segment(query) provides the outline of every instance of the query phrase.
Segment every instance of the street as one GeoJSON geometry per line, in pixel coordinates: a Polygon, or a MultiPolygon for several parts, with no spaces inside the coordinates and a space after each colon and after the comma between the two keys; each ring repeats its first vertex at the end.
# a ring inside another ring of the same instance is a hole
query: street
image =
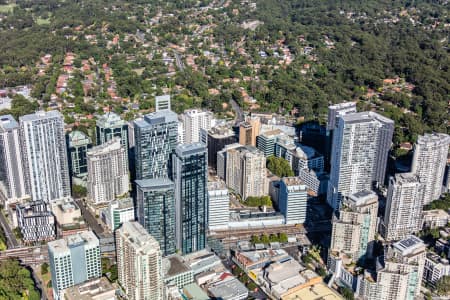
{"type": "Polygon", "coordinates": [[[78,200],[75,200],[77,204],[80,208],[83,216],[90,227],[95,233],[98,236],[103,233],[104,229],[99,224],[96,218],[92,214],[85,206],[82,200],[80,199],[76,199],[78,200]]]}
{"type": "Polygon", "coordinates": [[[242,110],[236,101],[232,99],[230,99],[230,102],[232,106],[233,110],[237,111],[236,112],[236,120],[235,118],[236,124],[238,124],[243,121],[244,121],[244,114],[242,110]]]}
{"type": "Polygon", "coordinates": [[[16,238],[9,225],[3,213],[4,212],[0,213],[0,223],[5,233],[5,235],[7,239],[7,245],[9,249],[15,248],[19,247],[19,243],[16,238]]]}

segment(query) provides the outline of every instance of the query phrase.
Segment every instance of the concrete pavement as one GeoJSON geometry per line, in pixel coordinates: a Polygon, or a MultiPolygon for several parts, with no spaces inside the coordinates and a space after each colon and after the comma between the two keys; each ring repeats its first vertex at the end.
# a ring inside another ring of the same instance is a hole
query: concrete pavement
{"type": "Polygon", "coordinates": [[[8,248],[16,248],[20,245],[10,227],[2,211],[0,214],[0,224],[2,227],[5,234],[7,240],[7,244],[8,248]]]}

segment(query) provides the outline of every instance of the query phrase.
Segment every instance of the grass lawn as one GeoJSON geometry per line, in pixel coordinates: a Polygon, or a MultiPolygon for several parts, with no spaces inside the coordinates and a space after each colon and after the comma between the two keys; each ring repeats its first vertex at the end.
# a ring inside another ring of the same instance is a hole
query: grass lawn
{"type": "Polygon", "coordinates": [[[9,4],[6,4],[0,5],[0,13],[7,13],[12,12],[14,8],[17,5],[13,3],[9,4]]]}

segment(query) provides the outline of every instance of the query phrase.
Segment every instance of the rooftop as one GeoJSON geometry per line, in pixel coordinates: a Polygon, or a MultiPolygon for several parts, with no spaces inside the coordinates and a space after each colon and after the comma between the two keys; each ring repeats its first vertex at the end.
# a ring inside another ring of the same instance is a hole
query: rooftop
{"type": "Polygon", "coordinates": [[[152,189],[150,190],[159,189],[165,189],[170,188],[174,186],[174,184],[170,179],[166,178],[152,178],[154,179],[149,179],[135,180],[136,185],[143,189],[152,189]]]}
{"type": "Polygon", "coordinates": [[[113,112],[109,112],[105,114],[100,116],[97,120],[96,124],[100,127],[106,128],[117,127],[122,126],[127,124],[126,121],[122,120],[119,115],[113,112]]]}
{"type": "Polygon", "coordinates": [[[64,295],[64,299],[69,300],[105,300],[114,298],[116,289],[112,285],[105,277],[100,278],[92,280],[63,290],[64,295]]]}
{"type": "Polygon", "coordinates": [[[248,290],[237,278],[231,277],[227,277],[230,278],[213,285],[207,290],[217,299],[241,299],[237,296],[241,296],[248,294],[248,290]]]}
{"type": "Polygon", "coordinates": [[[416,174],[412,173],[397,173],[399,174],[395,174],[395,179],[396,183],[402,184],[407,183],[411,184],[412,183],[417,183],[419,182],[419,178],[416,174]]]}
{"type": "Polygon", "coordinates": [[[411,235],[393,244],[393,246],[396,250],[400,251],[403,256],[407,256],[416,253],[416,251],[421,251],[425,249],[425,245],[423,241],[419,238],[415,236],[411,235]]]}
{"type": "Polygon", "coordinates": [[[159,244],[154,237],[149,234],[138,222],[134,221],[132,222],[124,222],[118,230],[122,235],[126,237],[131,244],[136,248],[136,252],[141,251],[145,253],[149,252],[158,251],[160,250],[159,244]]]}
{"type": "Polygon", "coordinates": [[[100,145],[94,147],[88,150],[87,153],[88,156],[92,156],[103,155],[109,153],[110,151],[119,150],[122,148],[121,142],[119,137],[115,137],[110,140],[100,145]]]}
{"type": "Polygon", "coordinates": [[[207,295],[197,284],[193,283],[187,285],[183,288],[183,292],[187,299],[192,300],[210,300],[210,299],[207,295]]]}
{"type": "Polygon", "coordinates": [[[349,199],[353,201],[356,206],[367,205],[378,201],[378,196],[372,191],[362,190],[364,191],[360,191],[349,196],[349,199]]]}
{"type": "Polygon", "coordinates": [[[419,135],[417,142],[418,145],[429,145],[431,144],[436,145],[445,145],[446,143],[447,147],[450,143],[450,136],[446,134],[442,133],[428,133],[424,135],[419,135]]]}
{"type": "Polygon", "coordinates": [[[323,283],[318,283],[318,284],[307,286],[297,291],[286,296],[282,297],[282,300],[338,300],[345,299],[336,292],[323,283]]]}
{"type": "Polygon", "coordinates": [[[19,125],[12,115],[2,115],[4,116],[0,116],[0,132],[2,132],[17,128],[19,127],[19,125]]]}
{"type": "Polygon", "coordinates": [[[99,245],[99,240],[92,231],[85,231],[68,236],[63,239],[52,241],[48,243],[48,248],[54,252],[52,253],[58,253],[63,254],[69,252],[69,248],[76,247],[80,245],[85,245],[89,246],[94,247],[99,245]]]}
{"type": "Polygon", "coordinates": [[[164,269],[165,277],[170,277],[183,273],[190,271],[190,269],[184,262],[182,257],[176,254],[163,258],[163,265],[164,269]]]}
{"type": "Polygon", "coordinates": [[[343,119],[345,123],[353,124],[354,123],[361,123],[377,121],[387,124],[394,124],[394,121],[379,114],[374,112],[368,111],[370,112],[362,112],[347,114],[339,117],[343,119]]]}
{"type": "Polygon", "coordinates": [[[71,146],[79,145],[84,144],[82,145],[91,143],[90,138],[84,133],[80,131],[76,130],[72,131],[71,131],[68,136],[69,136],[69,142],[71,146]]]}
{"type": "Polygon", "coordinates": [[[140,127],[148,127],[160,124],[164,124],[174,122],[174,123],[178,123],[178,118],[176,113],[168,109],[164,109],[146,115],[142,118],[136,119],[134,122],[135,126],[140,127]]]}
{"type": "Polygon", "coordinates": [[[178,156],[183,157],[184,157],[197,154],[205,154],[206,152],[206,148],[205,144],[197,142],[198,143],[186,144],[180,144],[176,147],[175,151],[178,156]]]}
{"type": "Polygon", "coordinates": [[[53,110],[45,112],[46,111],[39,111],[35,113],[22,116],[18,119],[21,121],[34,121],[46,119],[57,118],[63,120],[63,116],[62,115],[59,111],[53,110]]]}

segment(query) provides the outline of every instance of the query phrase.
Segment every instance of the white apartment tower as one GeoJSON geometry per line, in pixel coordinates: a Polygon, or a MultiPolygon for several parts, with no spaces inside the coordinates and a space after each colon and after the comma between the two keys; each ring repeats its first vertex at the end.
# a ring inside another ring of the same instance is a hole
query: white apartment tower
{"type": "Polygon", "coordinates": [[[211,123],[213,119],[213,113],[208,111],[204,111],[196,109],[186,110],[181,116],[181,119],[183,123],[184,135],[184,143],[188,144],[195,143],[200,141],[200,129],[210,130],[211,126],[211,123]]]}
{"type": "Polygon", "coordinates": [[[14,200],[24,198],[27,194],[25,179],[24,168],[21,153],[19,130],[19,125],[11,115],[0,116],[0,192],[5,196],[7,200],[14,200]]]}
{"type": "Polygon", "coordinates": [[[327,130],[334,130],[337,124],[338,118],[341,116],[352,113],[356,113],[357,111],[356,102],[346,102],[337,104],[328,107],[328,115],[327,126],[327,130]]]}
{"type": "Polygon", "coordinates": [[[19,118],[23,158],[25,168],[26,184],[33,200],[37,201],[41,200],[47,203],[66,197],[70,196],[70,189],[69,172],[66,145],[64,130],[64,119],[60,112],[56,111],[41,111],[33,114],[26,115],[19,118]]]}
{"type": "Polygon", "coordinates": [[[422,215],[422,185],[420,184],[418,176],[412,173],[400,173],[390,178],[389,183],[384,221],[385,233],[385,239],[389,241],[393,241],[402,239],[420,230],[422,225],[421,219],[422,215]]]}
{"type": "Polygon", "coordinates": [[[58,300],[64,298],[61,291],[67,288],[84,282],[91,279],[102,277],[100,247],[99,240],[92,231],[86,231],[69,236],[63,239],[53,241],[48,243],[48,250],[54,298],[58,300]]]}
{"type": "Polygon", "coordinates": [[[378,183],[383,185],[384,182],[388,153],[391,146],[394,125],[393,121],[378,114],[373,112],[362,112],[349,114],[339,117],[337,126],[333,135],[333,146],[331,158],[331,166],[330,179],[328,187],[327,202],[334,210],[338,209],[341,200],[343,196],[347,196],[363,190],[372,190],[374,184],[378,183]]]}
{"type": "Polygon", "coordinates": [[[116,230],[116,249],[117,255],[118,277],[120,283],[126,294],[128,299],[133,300],[163,300],[162,255],[158,242],[137,222],[125,222],[120,228],[116,230]]]}
{"type": "Polygon", "coordinates": [[[345,256],[355,263],[359,260],[372,257],[373,247],[377,225],[378,197],[374,192],[362,191],[344,198],[339,212],[339,216],[333,218],[333,222],[332,236],[330,250],[331,255],[338,257],[345,256]]]}
{"type": "Polygon", "coordinates": [[[306,222],[307,210],[307,188],[304,182],[298,177],[286,177],[281,179],[280,184],[278,204],[281,213],[285,216],[286,224],[302,224],[306,222]]]}
{"type": "Polygon", "coordinates": [[[116,137],[99,146],[94,147],[87,152],[88,172],[88,182],[87,184],[89,197],[94,204],[104,203],[112,201],[118,196],[126,194],[129,190],[129,179],[128,170],[127,151],[121,143],[120,139],[116,137]]]}
{"type": "Polygon", "coordinates": [[[424,184],[423,195],[423,205],[426,205],[440,197],[443,188],[443,181],[450,142],[450,136],[442,133],[434,133],[430,134],[426,134],[419,137],[415,145],[412,167],[412,172],[418,175],[420,180],[424,184]]]}
{"type": "Polygon", "coordinates": [[[229,222],[230,214],[229,205],[230,207],[230,202],[228,189],[223,181],[217,181],[213,182],[209,182],[208,185],[208,225],[209,229],[220,229],[227,228],[229,222]]]}
{"type": "Polygon", "coordinates": [[[384,264],[380,265],[374,278],[370,275],[364,277],[359,286],[359,294],[362,299],[373,300],[383,299],[396,300],[410,300],[419,299],[422,279],[424,270],[426,247],[422,240],[414,236],[409,236],[404,239],[389,246],[385,249],[384,260],[384,264]]]}
{"type": "Polygon", "coordinates": [[[268,182],[266,174],[266,160],[263,152],[252,146],[243,146],[241,147],[229,149],[226,154],[227,155],[226,162],[226,184],[237,192],[245,199],[250,196],[262,196],[268,194],[268,182]]]}

